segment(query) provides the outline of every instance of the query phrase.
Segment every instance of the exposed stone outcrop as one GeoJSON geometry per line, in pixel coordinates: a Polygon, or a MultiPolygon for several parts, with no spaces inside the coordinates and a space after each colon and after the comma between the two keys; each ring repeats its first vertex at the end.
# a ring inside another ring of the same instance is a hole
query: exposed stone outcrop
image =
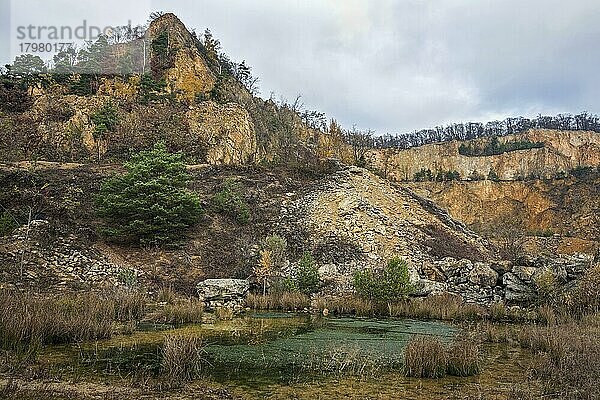
{"type": "Polygon", "coordinates": [[[81,235],[72,234],[62,235],[50,240],[52,228],[48,222],[43,220],[34,220],[28,228],[26,225],[16,229],[12,235],[0,239],[0,263],[1,287],[20,287],[25,282],[33,282],[37,288],[49,288],[69,290],[82,289],[97,289],[131,285],[135,284],[142,271],[121,265],[106,254],[99,248],[83,244],[81,235]]]}
{"type": "Polygon", "coordinates": [[[469,257],[474,260],[490,258],[491,254],[485,241],[440,210],[425,203],[414,194],[374,175],[365,169],[350,167],[322,180],[295,201],[285,202],[282,209],[280,229],[291,242],[308,241],[328,280],[338,283],[336,290],[342,291],[350,289],[352,273],[358,269],[369,268],[375,269],[383,267],[389,258],[400,256],[407,260],[414,274],[414,281],[436,278],[441,273],[435,269],[436,250],[431,249],[439,245],[438,239],[446,241],[448,256],[469,257]]]}
{"type": "MultiPolygon", "coordinates": [[[[207,61],[198,49],[191,34],[180,20],[173,13],[167,13],[154,20],[147,29],[146,36],[151,44],[161,33],[166,32],[168,39],[168,57],[172,58],[172,63],[164,72],[164,77],[167,83],[167,87],[181,100],[192,101],[199,95],[206,95],[213,89],[216,80],[215,74],[211,71],[207,61]]],[[[160,55],[153,54],[152,53],[152,58],[160,55]]]]}
{"type": "Polygon", "coordinates": [[[200,300],[204,302],[207,308],[212,309],[219,307],[227,307],[235,309],[240,309],[244,303],[246,295],[249,289],[249,281],[245,279],[207,279],[197,284],[197,292],[200,300]]]}
{"type": "Polygon", "coordinates": [[[526,233],[542,233],[559,234],[577,237],[585,241],[577,241],[571,238],[544,239],[544,243],[537,243],[538,248],[549,247],[551,251],[566,252],[594,252],[596,246],[586,241],[600,240],[600,201],[598,203],[600,182],[598,178],[591,177],[583,179],[569,178],[549,181],[543,180],[496,182],[487,180],[474,182],[425,182],[408,184],[415,192],[447,210],[451,216],[478,231],[493,232],[510,222],[523,228],[526,233]]]}
{"type": "Polygon", "coordinates": [[[204,142],[207,148],[207,162],[214,165],[249,164],[259,160],[255,130],[251,118],[245,109],[234,103],[222,105],[212,102],[204,102],[198,106],[190,108],[186,115],[188,119],[191,133],[198,136],[198,139],[204,142]]]}
{"type": "Polygon", "coordinates": [[[434,173],[439,170],[444,171],[458,171],[463,178],[467,178],[474,172],[487,177],[492,169],[501,180],[511,180],[531,176],[553,178],[560,172],[567,173],[573,168],[580,166],[600,166],[600,134],[594,132],[578,131],[530,130],[521,134],[506,136],[498,139],[503,142],[527,139],[533,142],[542,142],[546,145],[542,148],[507,152],[499,155],[475,157],[460,155],[458,151],[461,142],[457,141],[426,145],[405,150],[383,149],[374,149],[367,153],[368,165],[381,171],[393,180],[413,180],[414,174],[423,169],[429,169],[434,173]]]}

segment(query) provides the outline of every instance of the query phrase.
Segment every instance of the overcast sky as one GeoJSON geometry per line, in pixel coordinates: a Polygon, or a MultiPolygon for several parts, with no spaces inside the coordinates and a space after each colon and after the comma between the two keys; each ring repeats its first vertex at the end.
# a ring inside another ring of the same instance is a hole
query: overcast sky
{"type": "Polygon", "coordinates": [[[580,111],[600,112],[600,79],[597,73],[600,63],[600,0],[430,0],[148,0],[129,3],[121,0],[76,1],[56,0],[12,0],[11,5],[11,41],[16,26],[26,24],[79,24],[83,18],[95,25],[124,25],[130,20],[135,24],[145,22],[151,10],[172,11],[189,27],[201,32],[208,26],[233,60],[246,60],[259,78],[263,97],[269,97],[270,91],[292,100],[300,93],[307,108],[320,110],[342,122],[345,127],[373,128],[379,133],[399,133],[446,123],[473,120],[483,121],[511,116],[580,111]]]}

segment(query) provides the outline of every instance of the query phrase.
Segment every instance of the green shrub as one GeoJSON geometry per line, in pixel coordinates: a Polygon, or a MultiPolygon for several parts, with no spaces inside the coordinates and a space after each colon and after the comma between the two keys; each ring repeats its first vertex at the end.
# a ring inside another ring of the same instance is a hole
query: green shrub
{"type": "Polygon", "coordinates": [[[472,157],[498,155],[507,152],[539,148],[544,148],[544,142],[532,142],[528,140],[520,140],[503,143],[499,142],[498,137],[493,137],[482,146],[475,143],[467,143],[469,144],[462,143],[459,147],[459,154],[472,157]]]}
{"type": "Polygon", "coordinates": [[[93,113],[90,117],[94,125],[94,138],[97,140],[104,139],[107,132],[113,131],[116,127],[118,123],[118,117],[117,110],[111,102],[107,102],[98,110],[93,113]]]}
{"type": "Polygon", "coordinates": [[[158,142],[152,150],[138,153],[125,165],[127,174],[111,177],[104,182],[96,199],[96,210],[98,215],[104,219],[103,234],[120,241],[144,244],[159,244],[172,243],[181,239],[186,229],[198,221],[202,211],[198,197],[185,188],[190,177],[186,172],[181,153],[173,154],[168,152],[164,144],[158,142]]]}
{"type": "Polygon", "coordinates": [[[250,216],[250,210],[248,206],[245,202],[242,195],[242,186],[232,178],[229,178],[224,181],[222,189],[215,195],[213,202],[217,212],[224,213],[231,217],[241,224],[245,224],[249,222],[250,216]]]}
{"type": "Polygon", "coordinates": [[[417,182],[432,181],[434,180],[434,176],[430,169],[422,169],[421,170],[414,174],[413,180],[417,182]]]}
{"type": "Polygon", "coordinates": [[[166,92],[166,83],[164,79],[159,80],[155,80],[152,76],[148,74],[141,75],[138,91],[138,101],[142,104],[146,105],[150,103],[159,101],[164,100],[168,100],[172,99],[172,95],[166,92]]]}
{"type": "Polygon", "coordinates": [[[5,211],[5,212],[1,213],[0,216],[0,237],[5,236],[11,234],[13,230],[17,227],[17,223],[11,215],[11,214],[5,211]]]}
{"type": "Polygon", "coordinates": [[[387,265],[382,271],[375,273],[370,270],[358,271],[354,274],[354,283],[355,289],[360,296],[364,298],[389,302],[394,302],[405,298],[415,289],[411,286],[407,262],[399,257],[394,257],[388,261],[387,265]]]}
{"type": "Polygon", "coordinates": [[[298,290],[307,295],[318,292],[320,285],[320,278],[318,269],[314,262],[311,252],[305,252],[300,260],[298,268],[297,281],[298,290]]]}

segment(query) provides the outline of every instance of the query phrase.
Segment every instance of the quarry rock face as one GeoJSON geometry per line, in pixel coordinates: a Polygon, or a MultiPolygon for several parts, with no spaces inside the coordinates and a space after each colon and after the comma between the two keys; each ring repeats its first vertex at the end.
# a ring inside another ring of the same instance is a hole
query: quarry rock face
{"type": "Polygon", "coordinates": [[[196,107],[191,107],[186,114],[191,133],[207,145],[207,154],[206,159],[208,163],[214,165],[249,164],[258,160],[256,135],[252,121],[247,111],[236,103],[230,103],[223,105],[212,102],[205,102],[196,107]]]}
{"type": "Polygon", "coordinates": [[[367,153],[368,164],[372,167],[385,172],[389,178],[400,181],[413,180],[414,174],[423,169],[428,169],[434,173],[438,171],[458,171],[462,177],[466,178],[475,173],[487,176],[493,170],[501,180],[513,180],[533,176],[553,179],[559,172],[566,173],[577,166],[600,166],[600,134],[594,132],[578,131],[531,130],[524,133],[498,138],[503,142],[522,140],[544,143],[544,147],[532,149],[507,152],[498,155],[473,157],[459,154],[459,147],[462,142],[455,141],[421,146],[404,150],[386,149],[374,149],[367,153]]]}
{"type": "Polygon", "coordinates": [[[537,243],[531,243],[532,251],[542,251],[575,253],[580,252],[594,252],[596,246],[589,241],[600,241],[600,204],[597,200],[599,196],[600,179],[596,178],[582,179],[566,178],[552,181],[542,180],[495,182],[489,180],[470,182],[418,182],[406,184],[418,194],[431,200],[448,211],[452,217],[479,231],[484,231],[493,235],[509,224],[518,227],[526,233],[545,233],[546,237],[536,239],[537,243]],[[560,234],[560,237],[553,238],[552,234],[560,234]]]}

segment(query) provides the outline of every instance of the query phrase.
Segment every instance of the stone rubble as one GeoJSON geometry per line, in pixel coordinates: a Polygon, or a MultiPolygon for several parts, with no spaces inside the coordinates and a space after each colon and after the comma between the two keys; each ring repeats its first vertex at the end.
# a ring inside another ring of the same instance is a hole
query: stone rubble
{"type": "Polygon", "coordinates": [[[112,262],[98,250],[91,247],[86,247],[78,236],[74,234],[59,236],[54,241],[48,241],[50,225],[46,220],[36,220],[31,222],[28,234],[26,225],[15,230],[11,236],[4,238],[0,244],[0,263],[9,269],[4,271],[3,282],[8,283],[14,280],[14,275],[20,275],[22,270],[25,280],[35,283],[73,289],[85,287],[106,287],[127,286],[144,272],[123,267],[112,262]]]}

